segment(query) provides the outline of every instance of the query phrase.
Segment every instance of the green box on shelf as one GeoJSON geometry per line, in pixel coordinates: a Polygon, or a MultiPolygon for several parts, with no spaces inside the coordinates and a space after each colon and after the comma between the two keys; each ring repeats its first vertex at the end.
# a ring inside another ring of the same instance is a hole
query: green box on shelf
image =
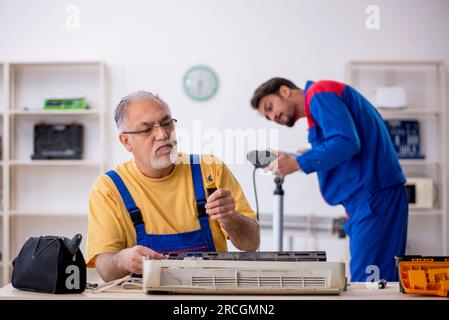
{"type": "Polygon", "coordinates": [[[53,98],[51,99],[46,99],[44,103],[44,110],[69,110],[82,109],[86,109],[89,107],[85,98],[53,98]]]}

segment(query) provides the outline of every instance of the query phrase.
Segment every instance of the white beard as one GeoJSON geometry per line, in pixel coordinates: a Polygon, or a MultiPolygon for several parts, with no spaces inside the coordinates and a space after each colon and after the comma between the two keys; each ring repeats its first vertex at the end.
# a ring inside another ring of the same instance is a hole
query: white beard
{"type": "Polygon", "coordinates": [[[155,169],[163,169],[168,167],[171,165],[176,163],[178,158],[177,145],[178,144],[174,143],[172,148],[170,151],[169,155],[164,155],[163,157],[157,158],[155,155],[150,161],[150,166],[155,169]]]}

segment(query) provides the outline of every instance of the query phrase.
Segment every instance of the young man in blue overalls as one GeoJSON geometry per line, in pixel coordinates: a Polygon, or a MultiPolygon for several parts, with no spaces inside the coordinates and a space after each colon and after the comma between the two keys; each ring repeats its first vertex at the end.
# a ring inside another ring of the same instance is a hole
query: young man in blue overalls
{"type": "Polygon", "coordinates": [[[408,215],[408,199],[405,184],[406,179],[403,173],[384,121],[375,108],[357,91],[348,85],[334,81],[307,82],[304,90],[299,89],[292,81],[282,78],[273,78],[259,86],[254,93],[251,105],[269,120],[285,126],[292,127],[298,119],[306,117],[309,125],[308,139],[312,148],[301,153],[296,157],[278,152],[278,159],[269,165],[268,169],[281,178],[296,171],[302,171],[307,174],[317,172],[321,192],[325,200],[331,205],[341,205],[345,207],[348,218],[345,229],[350,239],[351,262],[350,260],[351,282],[366,281],[373,271],[373,266],[379,268],[381,278],[391,281],[397,281],[398,277],[394,257],[405,253],[408,215]]]}

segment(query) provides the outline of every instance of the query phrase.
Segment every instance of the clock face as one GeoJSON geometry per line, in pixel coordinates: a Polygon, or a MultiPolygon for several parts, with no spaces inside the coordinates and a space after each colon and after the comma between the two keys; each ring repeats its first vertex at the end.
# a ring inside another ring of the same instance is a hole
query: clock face
{"type": "Polygon", "coordinates": [[[191,98],[195,100],[202,101],[210,99],[216,92],[218,88],[218,78],[214,71],[208,67],[204,66],[196,66],[189,69],[186,73],[183,80],[184,89],[191,98]]]}

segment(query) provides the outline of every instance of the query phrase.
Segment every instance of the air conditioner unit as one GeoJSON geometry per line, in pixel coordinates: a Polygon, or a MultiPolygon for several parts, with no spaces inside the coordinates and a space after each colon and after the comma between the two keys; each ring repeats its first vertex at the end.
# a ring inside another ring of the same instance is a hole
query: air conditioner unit
{"type": "Polygon", "coordinates": [[[230,253],[214,253],[198,253],[173,257],[162,260],[148,258],[144,260],[143,287],[144,291],[148,293],[162,292],[202,294],[338,294],[346,288],[345,267],[344,262],[326,262],[324,252],[324,260],[318,256],[316,252],[266,252],[246,253],[242,252],[230,253]]]}

